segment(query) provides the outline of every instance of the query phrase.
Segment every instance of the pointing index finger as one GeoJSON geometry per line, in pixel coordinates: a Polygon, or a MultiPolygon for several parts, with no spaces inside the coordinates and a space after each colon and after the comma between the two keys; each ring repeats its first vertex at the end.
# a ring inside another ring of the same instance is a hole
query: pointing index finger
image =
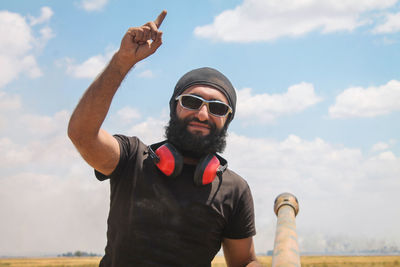
{"type": "Polygon", "coordinates": [[[158,29],[160,27],[163,21],[166,16],[167,12],[166,10],[163,10],[154,21],[154,22],[158,29]]]}

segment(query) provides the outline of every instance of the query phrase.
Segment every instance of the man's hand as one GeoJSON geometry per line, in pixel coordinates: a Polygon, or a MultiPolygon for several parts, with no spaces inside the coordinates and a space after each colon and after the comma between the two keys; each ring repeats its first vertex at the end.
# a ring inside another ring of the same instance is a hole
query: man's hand
{"type": "Polygon", "coordinates": [[[129,69],[135,65],[138,62],[151,55],[161,46],[162,42],[162,33],[159,29],[167,13],[164,9],[155,20],[147,23],[140,27],[135,27],[129,28],[127,32],[122,39],[120,48],[117,53],[120,60],[121,67],[129,69]]]}

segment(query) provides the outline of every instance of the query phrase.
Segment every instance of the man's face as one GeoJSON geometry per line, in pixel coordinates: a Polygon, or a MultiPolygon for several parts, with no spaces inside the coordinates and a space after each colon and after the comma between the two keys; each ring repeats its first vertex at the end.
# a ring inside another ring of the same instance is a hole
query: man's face
{"type": "MultiPolygon", "coordinates": [[[[195,119],[190,121],[186,129],[193,134],[203,136],[210,134],[211,125],[215,125],[218,130],[221,130],[224,126],[227,120],[227,116],[221,117],[215,116],[210,113],[206,105],[204,105],[198,110],[190,110],[183,107],[177,102],[176,111],[177,117],[182,120],[186,120],[189,118],[193,118],[195,119]]],[[[212,87],[204,85],[195,85],[185,90],[182,94],[190,94],[198,96],[206,100],[217,100],[222,102],[228,105],[228,101],[224,94],[218,90],[212,87]]]]}
{"type": "MultiPolygon", "coordinates": [[[[172,116],[168,126],[166,128],[166,136],[169,141],[185,154],[196,157],[211,153],[220,152],[224,150],[226,143],[226,132],[227,128],[226,123],[228,116],[222,117],[215,116],[209,113],[207,105],[203,105],[199,110],[190,110],[183,107],[177,102],[176,111],[176,116],[172,116]]],[[[224,94],[217,90],[209,86],[197,85],[189,88],[181,94],[192,94],[200,97],[206,100],[217,100],[227,104],[228,102],[224,94]]]]}

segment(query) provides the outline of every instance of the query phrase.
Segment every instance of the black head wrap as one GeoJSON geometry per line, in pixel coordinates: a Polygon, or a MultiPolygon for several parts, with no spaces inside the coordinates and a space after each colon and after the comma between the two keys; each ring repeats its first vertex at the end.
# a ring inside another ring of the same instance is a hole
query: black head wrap
{"type": "Polygon", "coordinates": [[[172,96],[169,103],[170,105],[170,115],[172,116],[175,111],[176,107],[176,102],[175,98],[181,94],[188,88],[194,85],[207,85],[212,87],[222,92],[227,98],[228,102],[232,109],[232,114],[229,115],[227,122],[230,123],[234,116],[236,108],[236,93],[234,88],[231,83],[226,76],[217,70],[212,68],[206,67],[195,69],[183,75],[179,80],[176,85],[172,96]]]}

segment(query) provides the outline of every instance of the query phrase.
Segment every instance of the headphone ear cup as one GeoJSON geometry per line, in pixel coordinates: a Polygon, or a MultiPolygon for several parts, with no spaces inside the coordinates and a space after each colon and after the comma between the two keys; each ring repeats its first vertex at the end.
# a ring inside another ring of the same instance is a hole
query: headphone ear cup
{"type": "Polygon", "coordinates": [[[217,171],[220,165],[220,161],[218,159],[215,155],[209,154],[201,159],[197,166],[195,170],[194,177],[194,183],[198,186],[205,185],[211,183],[217,175],[217,171]]]}
{"type": "Polygon", "coordinates": [[[155,164],[161,172],[168,176],[174,177],[180,174],[182,170],[183,164],[183,157],[171,144],[167,143],[158,148],[155,152],[155,153],[159,158],[159,162],[155,164]]]}

